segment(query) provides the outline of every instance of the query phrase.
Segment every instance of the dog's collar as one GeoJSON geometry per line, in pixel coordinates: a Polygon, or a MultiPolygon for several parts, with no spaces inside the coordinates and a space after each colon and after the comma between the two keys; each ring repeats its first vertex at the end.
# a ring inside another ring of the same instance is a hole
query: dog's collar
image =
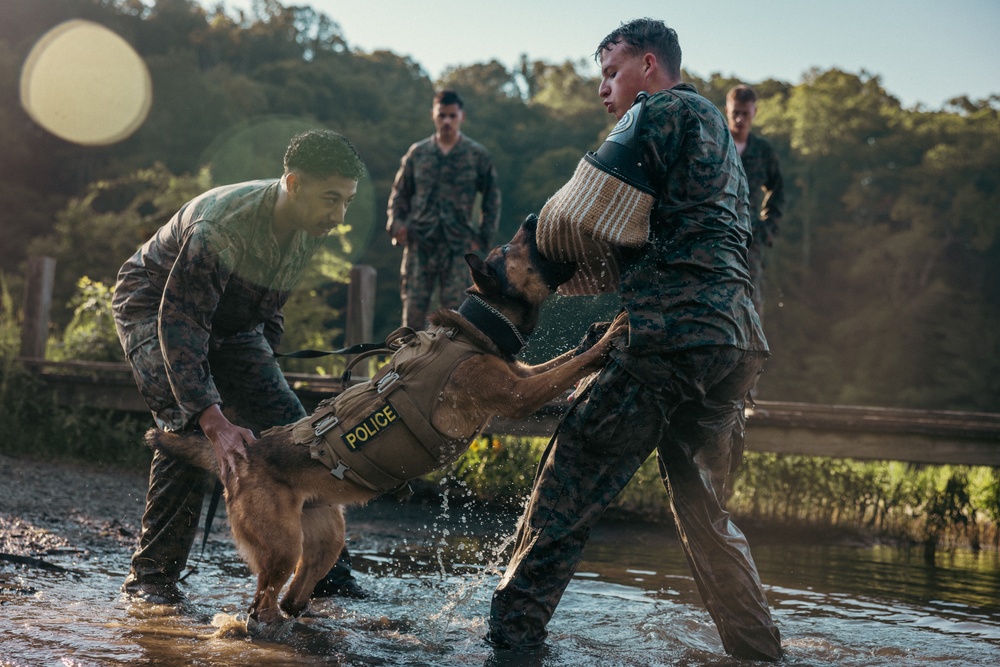
{"type": "Polygon", "coordinates": [[[470,294],[458,309],[458,313],[479,329],[496,344],[501,353],[514,357],[527,345],[527,340],[509,319],[478,296],[470,294]]]}

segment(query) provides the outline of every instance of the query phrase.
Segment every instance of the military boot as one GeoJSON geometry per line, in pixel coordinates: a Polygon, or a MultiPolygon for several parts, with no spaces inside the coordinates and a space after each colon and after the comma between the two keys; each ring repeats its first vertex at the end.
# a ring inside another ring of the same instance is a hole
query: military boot
{"type": "Polygon", "coordinates": [[[163,455],[157,451],[153,458],[139,547],[133,555],[130,571],[122,587],[123,593],[156,604],[175,604],[183,600],[183,595],[176,586],[184,568],[198,527],[208,476],[204,471],[163,455]]]}

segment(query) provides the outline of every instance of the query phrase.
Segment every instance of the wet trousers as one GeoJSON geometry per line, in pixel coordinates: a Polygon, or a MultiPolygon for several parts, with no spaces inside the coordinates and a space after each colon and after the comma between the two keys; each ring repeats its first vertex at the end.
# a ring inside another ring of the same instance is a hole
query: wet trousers
{"type": "Polygon", "coordinates": [[[780,635],[772,619],[747,541],[723,508],[726,478],[743,457],[743,401],[763,367],[764,354],[723,347],[706,347],[649,360],[656,365],[643,382],[613,358],[565,415],[540,462],[529,504],[519,526],[514,554],[492,600],[488,639],[499,647],[532,648],[545,640],[546,626],[578,565],[592,527],[654,449],[682,545],[702,599],[719,630],[725,650],[736,657],[775,660],[781,657],[780,635]]]}
{"type": "MultiPolygon", "coordinates": [[[[153,455],[139,546],[133,555],[126,588],[131,584],[171,585],[177,582],[185,566],[198,529],[205,493],[212,488],[215,479],[208,472],[157,452],[153,455]]],[[[208,353],[214,381],[224,401],[223,408],[236,414],[235,421],[258,434],[271,426],[290,423],[307,415],[303,406],[289,386],[269,349],[262,355],[258,343],[248,341],[242,346],[237,336],[231,345],[208,353]]],[[[163,364],[158,343],[154,340],[136,350],[130,357],[135,375],[148,401],[156,382],[153,376],[163,364]]],[[[339,573],[347,579],[352,578],[346,549],[331,574],[339,573]]],[[[172,413],[171,407],[161,405],[162,414],[172,413]]]]}

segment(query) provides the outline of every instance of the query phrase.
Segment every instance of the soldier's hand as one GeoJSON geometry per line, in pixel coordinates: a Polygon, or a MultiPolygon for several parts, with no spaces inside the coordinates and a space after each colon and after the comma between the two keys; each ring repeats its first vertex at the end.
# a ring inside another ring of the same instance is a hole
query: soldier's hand
{"type": "Polygon", "coordinates": [[[199,417],[199,425],[212,443],[219,468],[219,476],[225,486],[233,489],[238,481],[238,475],[236,466],[238,457],[246,460],[246,445],[257,440],[251,430],[232,424],[222,413],[218,405],[213,405],[202,413],[199,417]]]}
{"type": "Polygon", "coordinates": [[[408,241],[408,228],[404,226],[397,226],[393,232],[391,233],[393,245],[406,245],[408,241]]]}
{"type": "Polygon", "coordinates": [[[616,317],[604,334],[603,338],[609,340],[628,334],[629,328],[629,316],[627,311],[623,310],[616,317]]]}

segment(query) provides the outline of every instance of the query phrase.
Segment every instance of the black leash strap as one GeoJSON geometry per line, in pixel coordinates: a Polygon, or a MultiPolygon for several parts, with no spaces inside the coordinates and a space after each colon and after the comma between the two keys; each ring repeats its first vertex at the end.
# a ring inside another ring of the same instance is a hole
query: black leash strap
{"type": "Polygon", "coordinates": [[[273,352],[275,358],[314,358],[332,355],[351,355],[360,354],[385,347],[385,343],[381,342],[377,343],[362,343],[336,350],[331,351],[306,349],[288,353],[273,352]]]}
{"type": "Polygon", "coordinates": [[[216,480],[207,510],[204,529],[203,539],[201,547],[201,556],[203,556],[211,528],[218,505],[220,499],[223,491],[223,486],[220,480],[216,480]]]}

